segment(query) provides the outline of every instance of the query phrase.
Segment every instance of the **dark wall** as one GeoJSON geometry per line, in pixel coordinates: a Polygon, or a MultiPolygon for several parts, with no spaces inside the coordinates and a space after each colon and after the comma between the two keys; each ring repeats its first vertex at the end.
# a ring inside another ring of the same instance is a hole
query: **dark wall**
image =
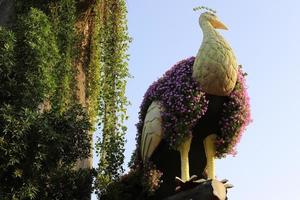
{"type": "Polygon", "coordinates": [[[13,0],[0,0],[0,26],[7,26],[12,24],[14,20],[15,16],[15,10],[14,5],[15,1],[13,0]]]}

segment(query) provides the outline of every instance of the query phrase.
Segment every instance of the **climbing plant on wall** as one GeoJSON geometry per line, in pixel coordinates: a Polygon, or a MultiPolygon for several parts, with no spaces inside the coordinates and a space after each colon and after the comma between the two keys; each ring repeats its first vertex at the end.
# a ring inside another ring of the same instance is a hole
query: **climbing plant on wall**
{"type": "Polygon", "coordinates": [[[99,14],[97,18],[99,26],[100,56],[101,69],[100,80],[102,91],[99,98],[100,106],[99,112],[100,126],[102,134],[97,143],[96,147],[100,157],[100,159],[96,184],[100,195],[109,183],[119,178],[120,174],[124,171],[122,166],[124,159],[124,135],[127,128],[122,124],[127,117],[126,110],[126,106],[128,103],[125,93],[126,80],[129,76],[127,63],[128,57],[127,51],[130,40],[127,30],[127,21],[126,17],[127,13],[125,1],[123,0],[99,0],[99,14]]]}
{"type": "Polygon", "coordinates": [[[15,1],[16,13],[15,23],[7,28],[0,27],[0,89],[1,93],[0,106],[0,199],[89,199],[92,188],[92,170],[86,169],[75,169],[76,162],[80,159],[84,159],[90,155],[90,145],[91,137],[87,134],[92,128],[87,110],[74,97],[76,90],[75,78],[76,70],[73,66],[76,55],[75,48],[75,38],[76,0],[70,0],[52,1],[26,0],[24,1],[15,1]]]}
{"type": "Polygon", "coordinates": [[[104,190],[107,183],[117,179],[123,170],[122,166],[124,159],[124,135],[127,128],[122,124],[126,118],[126,106],[128,102],[125,95],[126,80],[129,75],[127,65],[128,56],[127,51],[130,40],[127,32],[126,9],[125,1],[121,0],[59,0],[15,0],[15,22],[6,27],[0,27],[0,156],[0,199],[90,199],[94,170],[78,167],[78,162],[90,158],[91,142],[91,133],[94,129],[97,121],[101,130],[101,136],[97,144],[96,149],[101,157],[99,165],[96,186],[99,191],[104,190]]]}
{"type": "Polygon", "coordinates": [[[75,94],[74,92],[76,87],[75,82],[75,76],[76,72],[73,66],[74,62],[74,58],[76,55],[75,48],[76,36],[75,31],[76,9],[76,2],[73,0],[65,0],[60,2],[54,1],[49,4],[49,14],[52,22],[53,28],[55,31],[56,37],[58,41],[58,46],[60,58],[56,70],[56,79],[57,87],[53,105],[56,109],[60,110],[64,110],[74,99],[75,94]]]}

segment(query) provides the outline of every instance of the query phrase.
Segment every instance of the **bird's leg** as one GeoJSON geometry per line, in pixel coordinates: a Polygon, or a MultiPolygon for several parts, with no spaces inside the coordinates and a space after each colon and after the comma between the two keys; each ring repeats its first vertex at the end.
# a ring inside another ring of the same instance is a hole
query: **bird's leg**
{"type": "Polygon", "coordinates": [[[215,179],[215,167],[214,162],[216,151],[215,145],[216,135],[214,134],[212,134],[208,136],[204,139],[204,145],[207,162],[206,168],[208,179],[215,179]]]}
{"type": "Polygon", "coordinates": [[[203,180],[199,180],[197,176],[195,175],[194,175],[190,177],[189,166],[189,152],[191,144],[192,138],[193,137],[190,137],[184,141],[180,146],[178,149],[180,153],[181,159],[181,179],[177,177],[175,179],[177,186],[175,190],[177,192],[188,190],[193,188],[202,183],[203,183],[203,180]]]}
{"type": "Polygon", "coordinates": [[[181,180],[184,182],[188,181],[190,179],[189,168],[189,152],[192,139],[192,137],[190,137],[182,143],[179,148],[181,159],[181,180]]]}

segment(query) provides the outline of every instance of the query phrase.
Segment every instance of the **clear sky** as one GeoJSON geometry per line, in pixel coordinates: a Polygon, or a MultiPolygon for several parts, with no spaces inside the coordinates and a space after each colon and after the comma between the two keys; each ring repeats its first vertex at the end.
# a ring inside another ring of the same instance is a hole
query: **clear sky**
{"type": "Polygon", "coordinates": [[[253,123],[249,126],[237,148],[238,152],[236,157],[229,156],[224,159],[217,161],[216,172],[219,179],[227,178],[235,187],[229,191],[229,200],[245,200],[262,199],[279,200],[299,198],[300,194],[299,186],[300,174],[300,88],[300,0],[254,0],[248,1],[226,0],[208,0],[204,1],[196,0],[127,0],[128,12],[129,31],[133,41],[129,50],[130,56],[129,69],[134,78],[129,80],[127,88],[127,95],[132,104],[128,109],[130,118],[127,124],[128,128],[126,150],[126,162],[128,162],[135,147],[136,124],[138,120],[139,107],[145,92],[149,85],[158,78],[175,63],[185,58],[196,55],[202,40],[202,33],[198,23],[199,12],[192,11],[193,6],[207,6],[216,10],[219,18],[228,26],[229,30],[220,32],[231,45],[234,50],[239,63],[243,65],[244,70],[248,73],[247,81],[251,103],[253,123]]]}

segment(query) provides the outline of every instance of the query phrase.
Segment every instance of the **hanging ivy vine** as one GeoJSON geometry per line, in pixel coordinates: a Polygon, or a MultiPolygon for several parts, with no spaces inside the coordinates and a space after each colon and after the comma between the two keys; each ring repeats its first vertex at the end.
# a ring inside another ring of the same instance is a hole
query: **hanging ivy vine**
{"type": "Polygon", "coordinates": [[[99,100],[100,102],[100,95],[102,91],[101,84],[100,85],[101,75],[101,65],[102,67],[100,60],[101,49],[100,42],[100,36],[99,32],[100,30],[99,21],[96,20],[99,19],[99,9],[97,3],[93,9],[93,15],[94,19],[92,22],[92,32],[90,46],[90,51],[89,64],[87,70],[86,76],[87,86],[86,92],[88,109],[89,114],[92,124],[96,124],[99,113],[100,105],[99,100]]]}
{"type": "Polygon", "coordinates": [[[127,62],[128,58],[127,51],[130,40],[127,32],[126,7],[124,0],[101,0],[89,1],[67,0],[16,0],[16,22],[10,30],[0,27],[0,96],[0,199],[89,199],[92,187],[93,170],[74,170],[77,159],[84,159],[90,156],[91,134],[86,134],[94,128],[93,124],[98,121],[102,134],[97,143],[96,149],[100,155],[100,160],[96,185],[98,191],[104,191],[107,184],[114,180],[118,179],[123,170],[122,166],[124,159],[124,136],[126,128],[123,124],[127,117],[126,111],[127,99],[125,95],[126,80],[129,76],[127,62]],[[77,47],[82,39],[76,25],[82,12],[88,13],[87,18],[89,27],[87,35],[87,44],[83,49],[85,53],[83,72],[85,77],[84,84],[86,108],[81,107],[77,96],[78,84],[76,63],[81,50],[77,47]]]}
{"type": "Polygon", "coordinates": [[[53,109],[61,110],[62,111],[67,108],[70,103],[74,102],[75,90],[76,92],[75,77],[76,72],[73,67],[74,61],[74,57],[76,56],[75,45],[76,36],[75,31],[76,7],[76,2],[73,0],[64,0],[59,2],[55,1],[50,3],[49,6],[50,17],[55,31],[58,42],[58,46],[60,58],[56,68],[56,81],[57,85],[55,97],[53,100],[53,109]]]}
{"type": "Polygon", "coordinates": [[[99,124],[102,131],[102,134],[98,141],[96,146],[100,159],[98,171],[98,175],[96,184],[99,191],[100,197],[107,185],[113,181],[119,178],[120,174],[124,171],[122,166],[124,159],[124,145],[125,141],[124,136],[126,128],[123,124],[127,117],[126,110],[126,106],[128,103],[125,93],[126,82],[129,75],[127,63],[128,57],[127,51],[130,40],[127,30],[127,21],[126,17],[127,13],[125,1],[123,0],[98,0],[99,15],[97,18],[99,26],[100,54],[101,72],[100,77],[100,85],[102,89],[100,94],[99,101],[100,105],[99,114],[100,122],[99,124]]]}

